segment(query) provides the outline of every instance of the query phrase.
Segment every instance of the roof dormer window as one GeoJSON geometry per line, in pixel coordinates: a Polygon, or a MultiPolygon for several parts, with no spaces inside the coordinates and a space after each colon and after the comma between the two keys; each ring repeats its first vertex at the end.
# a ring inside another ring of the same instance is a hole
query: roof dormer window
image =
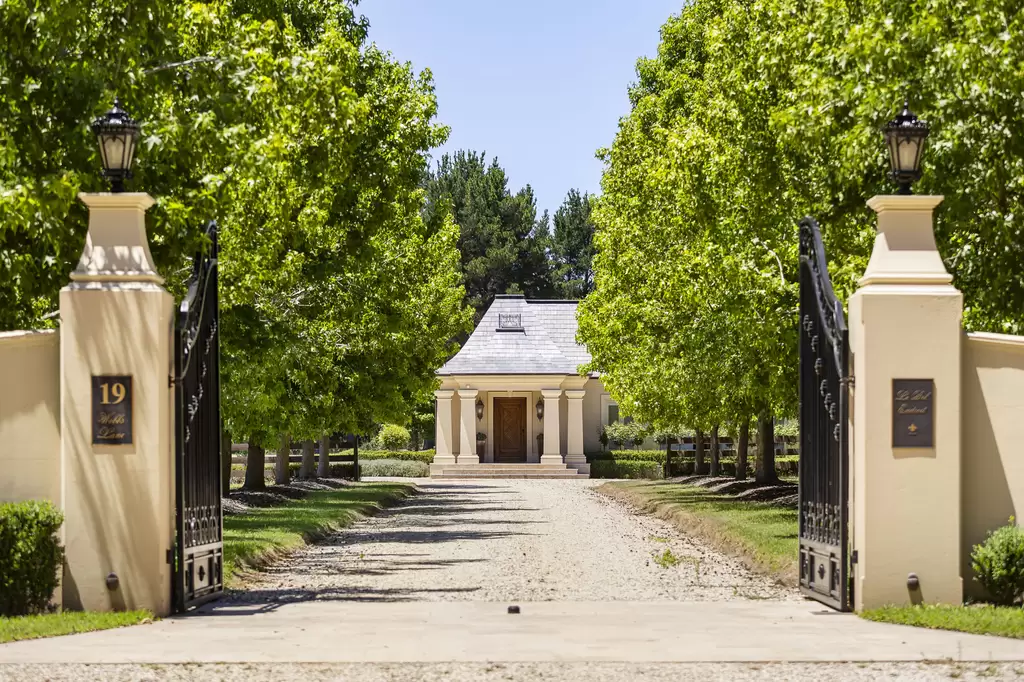
{"type": "Polygon", "coordinates": [[[522,313],[500,313],[498,317],[498,327],[495,331],[502,332],[524,332],[525,330],[522,325],[522,313]]]}

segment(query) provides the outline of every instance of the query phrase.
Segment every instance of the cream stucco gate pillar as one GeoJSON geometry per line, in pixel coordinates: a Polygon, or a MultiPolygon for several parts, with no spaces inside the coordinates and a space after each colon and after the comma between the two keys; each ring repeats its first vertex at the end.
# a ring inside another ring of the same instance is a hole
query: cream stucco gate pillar
{"type": "Polygon", "coordinates": [[[931,217],[942,196],[875,196],[867,204],[878,213],[878,231],[869,265],[849,303],[850,337],[854,371],[852,447],[852,527],[854,542],[854,605],[857,610],[885,605],[924,602],[960,603],[963,597],[960,570],[960,428],[962,295],[954,288],[935,245],[931,217]]]}
{"type": "Polygon", "coordinates": [[[458,389],[460,404],[460,447],[458,457],[458,464],[479,464],[479,457],[476,453],[476,411],[475,402],[479,393],[478,389],[458,389]]]}
{"type": "Polygon", "coordinates": [[[450,465],[457,463],[453,447],[454,443],[452,423],[452,399],[455,391],[449,390],[439,390],[435,392],[436,402],[436,422],[435,426],[436,434],[435,456],[433,460],[433,464],[450,465]]]}
{"type": "Polygon", "coordinates": [[[145,212],[155,201],[144,193],[80,194],[90,210],[88,233],[83,253],[69,285],[60,292],[61,336],[61,453],[64,478],[66,565],[63,590],[65,607],[97,611],[146,608],[163,617],[171,611],[171,566],[168,560],[175,536],[173,444],[172,361],[173,298],[163,287],[150,253],[145,228],[145,212]]]}
{"type": "Polygon", "coordinates": [[[565,390],[567,401],[567,451],[565,457],[565,463],[569,466],[586,465],[586,459],[584,451],[583,415],[583,400],[586,394],[585,390],[565,390]]]}
{"type": "Polygon", "coordinates": [[[540,391],[544,401],[543,453],[540,459],[540,464],[562,464],[563,460],[560,451],[560,407],[561,389],[550,389],[540,391]]]}

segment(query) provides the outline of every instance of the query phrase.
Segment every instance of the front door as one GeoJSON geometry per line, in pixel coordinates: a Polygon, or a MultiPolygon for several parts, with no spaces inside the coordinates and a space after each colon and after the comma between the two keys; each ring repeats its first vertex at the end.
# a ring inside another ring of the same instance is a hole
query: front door
{"type": "Polygon", "coordinates": [[[526,436],[526,416],[527,402],[526,398],[494,398],[495,429],[494,462],[499,463],[518,463],[527,461],[526,436]]]}

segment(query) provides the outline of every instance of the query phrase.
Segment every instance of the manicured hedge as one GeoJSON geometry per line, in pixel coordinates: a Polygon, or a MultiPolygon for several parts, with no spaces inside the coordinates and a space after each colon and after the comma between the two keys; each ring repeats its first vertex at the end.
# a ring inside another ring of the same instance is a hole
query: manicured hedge
{"type": "MultiPolygon", "coordinates": [[[[414,451],[400,451],[372,450],[359,450],[359,460],[371,460],[388,459],[393,460],[416,461],[431,464],[435,455],[435,450],[431,449],[430,450],[414,451]]],[[[351,454],[351,451],[347,451],[341,454],[351,454]]]]}
{"type": "Polygon", "coordinates": [[[661,462],[641,461],[618,461],[607,459],[602,459],[592,462],[590,472],[591,478],[648,479],[654,480],[663,478],[663,468],[661,462]]]}
{"type": "Polygon", "coordinates": [[[612,450],[596,453],[592,453],[588,455],[588,461],[593,462],[601,460],[610,460],[619,462],[626,461],[664,462],[666,453],[662,450],[612,450]]]}
{"type": "Polygon", "coordinates": [[[402,477],[421,478],[428,477],[430,473],[429,465],[420,461],[389,459],[374,459],[359,463],[361,477],[402,477]]]}
{"type": "Polygon", "coordinates": [[[58,584],[58,573],[63,561],[64,551],[58,540],[57,534],[63,522],[63,513],[49,502],[29,501],[25,502],[0,504],[0,616],[18,616],[45,611],[58,584]]]}
{"type": "MultiPolygon", "coordinates": [[[[664,465],[666,452],[657,450],[614,450],[587,454],[588,461],[595,465],[600,462],[619,463],[642,463],[664,465]]],[[[694,474],[695,458],[692,452],[673,453],[672,475],[678,476],[694,474]]],[[[776,473],[780,476],[796,476],[799,470],[799,455],[777,455],[775,459],[776,463],[776,473]]],[[[720,457],[721,475],[735,476],[736,459],[734,455],[720,457]]],[[[748,459],[748,467],[750,474],[754,472],[755,460],[752,452],[748,459]]],[[[710,467],[710,455],[705,455],[705,464],[710,467]]]]}

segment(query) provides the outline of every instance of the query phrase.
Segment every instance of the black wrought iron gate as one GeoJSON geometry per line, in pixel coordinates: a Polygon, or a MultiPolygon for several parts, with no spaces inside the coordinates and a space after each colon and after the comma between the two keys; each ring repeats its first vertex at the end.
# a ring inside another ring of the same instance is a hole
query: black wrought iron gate
{"type": "Polygon", "coordinates": [[[218,244],[216,223],[211,222],[205,231],[211,245],[208,252],[196,254],[186,297],[180,307],[175,334],[176,512],[177,534],[172,591],[175,611],[182,612],[218,596],[223,590],[223,563],[220,446],[221,421],[220,408],[218,276],[218,244]]]}
{"type": "Polygon", "coordinates": [[[849,473],[848,448],[848,333],[842,305],[835,296],[830,280],[819,226],[811,217],[800,221],[800,420],[799,517],[800,586],[803,593],[841,611],[849,610],[850,598],[848,516],[849,473]]]}

